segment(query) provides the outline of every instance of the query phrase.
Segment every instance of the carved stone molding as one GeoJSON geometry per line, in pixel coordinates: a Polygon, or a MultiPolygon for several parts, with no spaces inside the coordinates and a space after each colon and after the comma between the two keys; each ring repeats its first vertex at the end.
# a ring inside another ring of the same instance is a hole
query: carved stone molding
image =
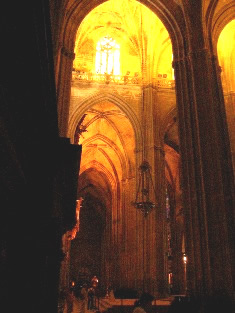
{"type": "Polygon", "coordinates": [[[70,59],[74,60],[75,56],[75,53],[69,50],[65,47],[62,47],[61,50],[61,54],[70,59]]]}

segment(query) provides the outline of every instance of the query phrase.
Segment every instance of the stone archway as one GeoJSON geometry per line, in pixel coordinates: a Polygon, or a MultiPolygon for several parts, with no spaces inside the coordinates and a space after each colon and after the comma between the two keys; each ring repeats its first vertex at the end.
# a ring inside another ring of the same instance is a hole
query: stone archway
{"type": "Polygon", "coordinates": [[[80,210],[79,225],[79,231],[76,237],[71,243],[70,262],[70,277],[79,284],[85,282],[90,283],[92,277],[95,275],[99,278],[99,289],[104,291],[107,285],[110,273],[109,257],[108,252],[110,249],[112,234],[111,236],[112,222],[112,188],[109,179],[103,171],[102,172],[98,170],[98,165],[93,164],[90,168],[82,172],[79,178],[78,194],[82,199],[82,206],[80,210]]]}
{"type": "MultiPolygon", "coordinates": [[[[58,20],[58,24],[61,25],[61,29],[56,31],[57,35],[56,35],[60,43],[57,47],[55,53],[55,61],[57,86],[58,102],[58,115],[60,132],[62,136],[67,136],[69,112],[70,98],[71,73],[75,56],[74,49],[77,30],[82,23],[83,19],[97,6],[105,2],[106,1],[98,1],[94,0],[89,2],[89,5],[85,4],[82,2],[78,3],[74,3],[66,8],[66,15],[65,20],[60,22],[61,16],[54,16],[53,19],[58,20]],[[64,79],[66,82],[64,86],[63,85],[64,79]]],[[[150,5],[149,1],[136,1],[147,7],[160,18],[170,35],[174,52],[174,58],[178,59],[182,53],[184,31],[182,23],[183,20],[181,11],[177,10],[177,6],[174,2],[170,4],[170,7],[163,2],[151,3],[150,5]],[[176,9],[179,15],[175,17],[173,13],[176,9]]]]}
{"type": "MultiPolygon", "coordinates": [[[[230,160],[227,142],[227,137],[223,104],[221,99],[217,75],[218,70],[208,38],[213,31],[209,28],[209,36],[205,35],[204,26],[210,24],[202,18],[208,17],[208,12],[202,17],[202,4],[206,1],[198,2],[196,6],[192,2],[182,1],[162,1],[145,1],[146,5],[156,13],[162,19],[170,34],[173,46],[177,96],[177,103],[179,115],[180,137],[183,161],[183,182],[185,194],[185,201],[188,205],[185,211],[187,218],[186,228],[187,236],[186,245],[190,258],[189,268],[190,288],[196,292],[212,290],[221,285],[228,289],[230,288],[224,285],[222,277],[226,277],[225,281],[231,281],[231,256],[234,252],[229,240],[232,227],[223,224],[223,229],[229,249],[224,249],[220,237],[216,238],[217,246],[221,247],[227,257],[226,261],[228,266],[224,266],[223,259],[218,251],[214,249],[214,239],[211,235],[219,225],[219,216],[214,213],[219,212],[224,220],[231,224],[227,210],[231,211],[234,204],[234,188],[233,177],[229,174],[230,162],[225,163],[224,160],[230,160]],[[207,213],[218,222],[207,225],[207,213]],[[210,267],[211,259],[216,265],[218,269],[216,275],[210,267]],[[218,199],[214,199],[214,191],[218,194],[218,199]],[[209,154],[213,154],[214,158],[210,158],[209,154]],[[227,193],[231,193],[231,197],[227,197],[227,193]],[[213,144],[218,141],[218,145],[213,144]],[[195,240],[199,237],[200,241],[195,240]]],[[[63,87],[58,79],[58,107],[61,135],[67,135],[69,110],[71,74],[74,55],[74,49],[75,33],[83,18],[97,5],[104,1],[89,2],[83,1],[78,3],[70,2],[64,20],[64,28],[59,37],[61,45],[58,50],[58,59],[56,56],[57,76],[61,80],[65,79],[66,83],[63,87]]],[[[145,105],[153,100],[152,82],[149,82],[144,90],[145,105]]],[[[158,113],[151,108],[151,116],[155,117],[147,121],[151,124],[156,123],[158,113]]],[[[209,2],[209,8],[216,7],[217,2],[209,2]]],[[[162,153],[158,140],[154,147],[162,153]]],[[[145,116],[140,124],[147,124],[145,116]]],[[[216,16],[213,10],[212,15],[216,16]]]]}
{"type": "MultiPolygon", "coordinates": [[[[98,97],[90,99],[84,106],[85,117],[82,124],[86,130],[80,137],[79,142],[83,148],[79,181],[80,188],[84,188],[87,183],[94,185],[95,198],[104,203],[107,209],[105,220],[106,223],[104,240],[102,244],[101,254],[102,256],[100,273],[104,289],[111,285],[117,288],[121,285],[127,270],[126,266],[122,266],[124,257],[123,245],[129,245],[127,238],[130,227],[128,226],[130,223],[128,216],[131,212],[129,194],[133,188],[133,181],[136,157],[133,153],[135,149],[135,136],[133,127],[125,113],[116,105],[110,101],[111,97],[98,97]],[[84,181],[84,175],[88,178],[84,181]],[[106,177],[104,181],[103,177],[106,177]]],[[[77,120],[77,118],[74,113],[74,119],[77,120]]]]}
{"type": "MultiPolygon", "coordinates": [[[[115,283],[117,288],[123,286],[137,288],[143,285],[142,281],[148,277],[148,290],[161,297],[167,294],[166,274],[164,270],[165,254],[164,222],[160,214],[156,219],[155,214],[147,221],[146,226],[147,236],[142,228],[142,218],[131,204],[135,197],[137,170],[143,158],[148,158],[153,168],[154,180],[158,186],[158,204],[164,215],[165,199],[163,149],[161,138],[158,134],[162,118],[175,104],[172,77],[172,55],[170,38],[164,26],[154,14],[146,8],[146,15],[136,4],[137,15],[134,20],[133,12],[126,11],[132,18],[123,18],[120,26],[125,29],[117,31],[115,27],[110,31],[110,23],[106,29],[118,40],[123,32],[127,38],[121,41],[128,53],[124,55],[125,63],[123,69],[125,73],[136,57],[141,70],[137,76],[141,78],[140,83],[134,83],[135,75],[133,79],[128,78],[130,85],[116,81],[116,85],[109,81],[104,84],[97,84],[89,70],[92,65],[92,53],[97,45],[92,45],[92,36],[85,38],[89,32],[96,31],[102,26],[87,22],[87,28],[78,32],[77,38],[86,44],[87,56],[83,56],[83,49],[76,43],[77,54],[73,63],[75,72],[71,90],[68,135],[72,138],[81,119],[86,114],[82,124],[88,132],[83,132],[79,142],[83,145],[81,171],[83,171],[83,160],[87,160],[97,153],[103,164],[107,163],[109,169],[118,182],[121,174],[120,190],[116,191],[117,196],[116,207],[112,207],[114,214],[114,241],[118,242],[117,251],[121,258],[114,261],[121,273],[115,283]],[[124,112],[134,128],[135,147],[130,140],[130,132],[126,128],[122,115],[118,110],[124,112]],[[116,104],[118,108],[103,110],[107,104],[116,104]],[[115,128],[116,139],[108,139],[107,135],[112,133],[115,128]],[[162,48],[154,54],[159,39],[162,48]],[[106,151],[111,148],[117,158],[113,157],[106,151]],[[118,117],[117,122],[112,121],[115,110],[118,117]],[[131,19],[136,26],[131,29],[129,25],[131,19]],[[124,131],[128,134],[121,139],[124,131]],[[99,134],[93,133],[95,127],[99,134]],[[147,251],[146,257],[141,251],[147,251]],[[136,266],[132,267],[132,262],[136,262],[136,266]],[[163,89],[158,94],[158,88],[163,89]],[[153,26],[149,27],[150,20],[153,26]],[[164,114],[158,114],[162,110],[164,114]],[[157,239],[155,232],[157,227],[157,239]],[[144,20],[143,24],[138,22],[144,20]],[[146,36],[145,40],[140,38],[146,36]],[[143,267],[146,274],[142,272],[143,267]],[[116,142],[120,142],[117,147],[116,142]],[[125,46],[126,42],[130,43],[125,46]],[[129,58],[132,62],[128,62],[129,58]]],[[[139,71],[137,66],[130,70],[139,71]]],[[[119,17],[114,21],[119,23],[119,17]]],[[[85,26],[81,24],[81,28],[85,26]]]]}

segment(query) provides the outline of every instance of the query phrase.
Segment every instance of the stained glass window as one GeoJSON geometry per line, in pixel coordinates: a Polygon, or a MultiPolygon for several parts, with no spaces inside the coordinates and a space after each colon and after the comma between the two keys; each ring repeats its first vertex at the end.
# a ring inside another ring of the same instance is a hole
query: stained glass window
{"type": "Polygon", "coordinates": [[[114,39],[108,36],[106,36],[98,42],[96,50],[96,73],[101,74],[105,74],[105,73],[109,74],[118,75],[120,74],[120,46],[116,43],[114,39]]]}

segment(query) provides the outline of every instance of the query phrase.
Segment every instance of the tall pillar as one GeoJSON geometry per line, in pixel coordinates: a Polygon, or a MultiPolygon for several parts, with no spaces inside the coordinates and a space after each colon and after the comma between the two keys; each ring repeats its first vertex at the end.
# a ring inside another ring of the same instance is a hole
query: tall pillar
{"type": "Polygon", "coordinates": [[[168,294],[168,278],[167,253],[167,235],[166,212],[166,195],[165,172],[165,159],[163,147],[159,144],[154,146],[155,171],[154,172],[157,200],[156,199],[157,205],[155,213],[156,223],[156,257],[157,279],[157,291],[160,298],[165,298],[168,294]]]}
{"type": "Polygon", "coordinates": [[[58,116],[58,120],[60,136],[62,137],[66,137],[67,133],[69,113],[70,96],[71,90],[71,83],[72,75],[73,61],[75,57],[75,56],[74,52],[68,49],[64,46],[62,46],[60,52],[60,56],[59,60],[60,60],[58,80],[57,83],[57,98],[58,116]]]}
{"type": "Polygon", "coordinates": [[[181,211],[176,216],[175,212],[172,212],[172,224],[171,231],[172,251],[172,255],[173,261],[172,259],[173,287],[172,285],[173,290],[173,294],[184,294],[186,291],[187,287],[185,279],[184,271],[183,254],[182,248],[183,248],[184,226],[184,217],[181,211]]]}
{"type": "Polygon", "coordinates": [[[179,128],[181,148],[184,201],[186,236],[186,252],[188,256],[188,264],[187,283],[191,292],[196,294],[201,293],[205,294],[214,292],[221,289],[232,295],[234,291],[234,248],[234,186],[232,174],[232,166],[225,114],[224,103],[220,96],[220,89],[217,78],[217,70],[210,53],[206,48],[194,48],[191,52],[179,59],[174,60],[176,80],[176,89],[179,119],[179,128]]]}
{"type": "Polygon", "coordinates": [[[168,292],[167,283],[167,266],[166,253],[167,249],[166,226],[166,197],[165,174],[165,167],[164,150],[161,143],[161,139],[159,135],[160,115],[157,110],[156,96],[157,90],[151,85],[149,84],[143,87],[143,112],[142,121],[144,137],[144,157],[149,163],[151,167],[151,172],[154,185],[155,186],[151,196],[153,200],[156,204],[156,208],[146,217],[144,222],[145,250],[145,262],[144,266],[145,270],[145,278],[148,283],[147,290],[153,293],[158,298],[166,297],[168,292]]]}

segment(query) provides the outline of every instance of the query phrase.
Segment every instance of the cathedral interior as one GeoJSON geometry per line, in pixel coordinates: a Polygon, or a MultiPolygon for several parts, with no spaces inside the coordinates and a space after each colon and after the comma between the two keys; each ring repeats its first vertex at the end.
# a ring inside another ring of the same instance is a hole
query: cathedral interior
{"type": "Polygon", "coordinates": [[[74,282],[89,281],[95,274],[99,279],[99,289],[104,292],[109,288],[114,290],[145,291],[153,294],[156,299],[163,299],[172,295],[187,294],[200,297],[222,292],[235,302],[235,72],[235,4],[233,0],[89,0],[41,0],[36,2],[6,3],[0,14],[1,52],[0,91],[0,145],[1,149],[0,176],[1,214],[0,240],[1,302],[6,308],[5,312],[13,312],[20,307],[26,312],[58,313],[59,291],[74,282]]]}

